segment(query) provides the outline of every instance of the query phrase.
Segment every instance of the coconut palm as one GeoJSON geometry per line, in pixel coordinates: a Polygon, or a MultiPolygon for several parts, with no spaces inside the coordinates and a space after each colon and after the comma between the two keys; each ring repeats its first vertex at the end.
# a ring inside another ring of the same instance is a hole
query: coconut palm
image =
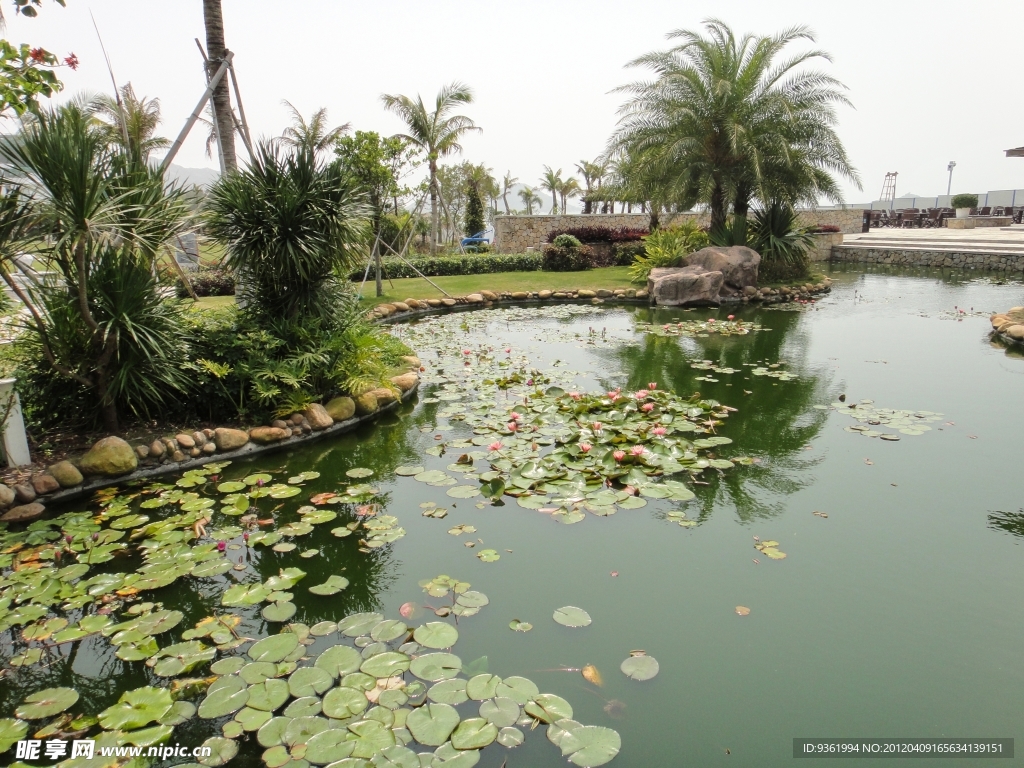
{"type": "Polygon", "coordinates": [[[128,143],[125,148],[139,156],[143,161],[147,161],[152,151],[170,146],[170,140],[154,135],[160,122],[160,100],[156,98],[137,97],[130,82],[120,89],[120,104],[117,98],[107,94],[102,94],[89,101],[86,106],[87,111],[102,121],[101,131],[108,143],[125,145],[126,138],[128,143]]]}
{"type": "Polygon", "coordinates": [[[433,111],[429,111],[418,94],[415,100],[403,95],[382,94],[381,98],[386,108],[404,120],[408,128],[408,133],[399,135],[424,151],[427,157],[429,173],[429,191],[431,202],[431,255],[436,254],[439,225],[438,188],[437,177],[438,161],[445,156],[461,152],[462,148],[460,142],[467,133],[480,130],[469,117],[450,113],[461,105],[471,103],[474,97],[469,87],[458,82],[443,86],[436,96],[433,111]]]}
{"type": "MultiPolygon", "coordinates": [[[[234,139],[235,129],[230,97],[228,77],[221,78],[213,92],[211,101],[215,117],[220,145],[220,151],[225,171],[233,171],[237,169],[234,139]]],[[[221,0],[203,0],[203,10],[207,44],[206,49],[209,60],[207,66],[208,77],[213,77],[228,52],[225,41],[223,16],[221,0]]]]}
{"type": "Polygon", "coordinates": [[[608,170],[608,166],[606,162],[597,161],[591,162],[583,160],[576,164],[576,168],[583,176],[585,187],[583,198],[584,202],[584,213],[588,214],[592,212],[592,201],[590,197],[592,193],[595,189],[600,189],[602,181],[608,170]]]}
{"type": "Polygon", "coordinates": [[[704,23],[706,34],[680,29],[667,36],[681,43],[667,51],[650,52],[630,64],[654,69],[655,80],[632,83],[619,89],[631,96],[619,111],[622,117],[612,140],[612,148],[627,151],[633,167],[642,171],[648,179],[661,179],[669,188],[663,196],[689,205],[698,201],[709,204],[712,230],[724,229],[730,200],[736,217],[735,234],[745,233],[745,219],[750,200],[827,198],[842,202],[833,173],[860,183],[835,130],[837,104],[849,104],[842,82],[822,72],[803,69],[809,61],[831,59],[825,51],[811,50],[780,60],[781,53],[794,41],[815,41],[807,27],[796,26],[771,36],[746,35],[738,39],[725,23],[711,18],[704,23]]]}
{"type": "Polygon", "coordinates": [[[542,204],[542,200],[533,189],[527,186],[525,186],[517,192],[525,206],[527,215],[533,215],[533,209],[534,205],[540,206],[542,204]]]}
{"type": "Polygon", "coordinates": [[[549,166],[544,165],[544,174],[540,180],[541,188],[549,192],[552,197],[552,206],[550,212],[552,214],[558,214],[558,194],[563,181],[561,177],[562,169],[555,171],[549,166]]]}
{"type": "Polygon", "coordinates": [[[561,209],[563,213],[567,212],[566,204],[568,199],[578,196],[581,190],[578,180],[574,177],[570,177],[562,182],[559,186],[558,191],[561,201],[561,209]]]}
{"type": "Polygon", "coordinates": [[[505,175],[502,181],[501,190],[501,195],[504,205],[506,214],[511,213],[507,198],[508,193],[519,180],[517,177],[513,177],[510,171],[505,174],[505,175]]]}
{"type": "Polygon", "coordinates": [[[333,128],[327,128],[327,108],[321,108],[315,111],[307,122],[299,111],[287,100],[282,100],[291,113],[292,123],[283,133],[279,140],[286,146],[293,147],[305,147],[316,153],[333,147],[337,140],[350,129],[350,122],[333,128]]]}

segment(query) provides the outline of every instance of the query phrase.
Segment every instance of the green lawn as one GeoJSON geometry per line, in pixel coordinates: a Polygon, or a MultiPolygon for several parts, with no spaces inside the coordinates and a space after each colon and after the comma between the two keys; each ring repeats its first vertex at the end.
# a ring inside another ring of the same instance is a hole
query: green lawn
{"type": "MultiPolygon", "coordinates": [[[[499,292],[588,289],[617,289],[638,288],[628,281],[628,267],[608,267],[579,272],[511,272],[457,276],[429,277],[433,282],[453,296],[465,295],[483,290],[499,292]]],[[[375,297],[375,285],[372,279],[365,282],[361,303],[367,307],[394,301],[402,301],[408,298],[419,299],[442,298],[443,294],[422,278],[405,278],[391,281],[383,280],[383,296],[375,297]]]]}

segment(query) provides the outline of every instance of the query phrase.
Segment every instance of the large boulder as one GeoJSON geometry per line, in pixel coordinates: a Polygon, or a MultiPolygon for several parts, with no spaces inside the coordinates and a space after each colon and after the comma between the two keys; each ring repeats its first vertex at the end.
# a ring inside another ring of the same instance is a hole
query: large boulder
{"type": "Polygon", "coordinates": [[[375,412],[379,409],[379,404],[376,396],[372,391],[362,394],[355,398],[355,413],[361,416],[368,415],[375,412]]]}
{"type": "Polygon", "coordinates": [[[0,522],[11,523],[27,522],[40,518],[45,512],[45,508],[43,504],[37,502],[13,507],[0,517],[0,522]]]}
{"type": "Polygon", "coordinates": [[[124,440],[113,435],[99,440],[80,460],[79,467],[84,475],[98,475],[114,477],[126,474],[136,469],[138,462],[138,457],[133,448],[124,440]]]}
{"type": "Polygon", "coordinates": [[[374,396],[377,402],[379,408],[394,402],[399,399],[399,395],[400,394],[389,388],[382,388],[384,387],[372,390],[368,393],[374,396]]]}
{"type": "Polygon", "coordinates": [[[230,451],[240,448],[249,442],[249,434],[243,430],[222,427],[214,429],[214,436],[213,441],[217,449],[223,451],[230,451]]]}
{"type": "Polygon", "coordinates": [[[724,275],[719,271],[710,271],[698,266],[688,266],[681,268],[657,268],[652,270],[648,279],[647,292],[655,304],[661,306],[718,306],[720,302],[720,294],[724,281],[724,275]]]}
{"type": "Polygon", "coordinates": [[[397,376],[391,377],[390,381],[402,392],[407,392],[415,387],[419,379],[418,374],[411,372],[397,376]]]}
{"type": "Polygon", "coordinates": [[[1017,324],[1011,326],[1005,330],[1006,335],[1015,340],[1020,341],[1024,341],[1024,325],[1017,324]]]}
{"type": "Polygon", "coordinates": [[[356,407],[355,401],[351,397],[341,396],[333,399],[326,404],[325,409],[328,415],[332,418],[334,422],[340,422],[350,419],[355,415],[356,407]]]}
{"type": "Polygon", "coordinates": [[[721,272],[726,285],[738,291],[750,286],[756,286],[758,279],[758,269],[761,258],[757,252],[744,246],[734,246],[728,247],[708,246],[684,258],[684,266],[698,266],[710,272],[721,272]]]}
{"type": "Polygon", "coordinates": [[[330,427],[334,422],[333,418],[322,404],[315,403],[308,406],[303,413],[311,428],[315,431],[319,431],[330,427]]]}
{"type": "Polygon", "coordinates": [[[0,510],[9,506],[16,500],[15,492],[9,486],[0,483],[0,510]]]}
{"type": "Polygon", "coordinates": [[[51,474],[45,473],[37,473],[32,476],[30,481],[34,489],[38,495],[45,495],[56,491],[60,489],[60,483],[51,474]]]}
{"type": "Polygon", "coordinates": [[[75,465],[70,462],[65,460],[56,463],[49,467],[48,471],[57,481],[61,487],[66,488],[77,486],[83,482],[83,475],[75,465]]]}

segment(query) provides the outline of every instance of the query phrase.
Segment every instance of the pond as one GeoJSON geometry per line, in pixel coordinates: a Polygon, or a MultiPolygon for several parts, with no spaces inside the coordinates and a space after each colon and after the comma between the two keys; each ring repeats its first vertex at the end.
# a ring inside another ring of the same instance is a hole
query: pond
{"type": "MultiPolygon", "coordinates": [[[[371,688],[394,672],[409,688],[378,685],[369,732],[365,701],[331,720],[331,727],[355,722],[361,750],[392,734],[445,738],[461,717],[460,747],[493,741],[482,706],[515,708],[489,718],[500,740],[469,756],[443,745],[428,765],[557,766],[567,762],[596,766],[622,742],[612,765],[789,765],[793,737],[1015,737],[1024,701],[1024,677],[1018,652],[1024,619],[1018,588],[1024,577],[1024,509],[1020,481],[1024,358],[989,342],[987,314],[1021,304],[1022,284],[929,271],[861,270],[835,268],[833,293],[812,306],[675,311],[590,305],[476,311],[393,327],[419,354],[426,369],[417,400],[358,433],[151,486],[114,491],[65,511],[89,513],[33,535],[5,534],[5,556],[37,551],[14,575],[7,560],[3,620],[0,716],[10,718],[29,693],[64,686],[81,695],[66,711],[77,716],[105,713],[104,724],[124,730],[176,723],[157,693],[120,711],[158,708],[160,717],[119,718],[110,711],[125,691],[148,685],[200,706],[209,695],[180,681],[218,675],[204,718],[182,708],[170,743],[197,746],[232,720],[235,672],[254,640],[291,628],[306,644],[263,656],[279,666],[252,681],[306,667],[341,642],[375,661],[368,679],[339,654],[330,675],[285,684],[277,713],[323,721],[331,688],[371,688]],[[137,624],[58,645],[83,614],[137,624]],[[56,567],[87,564],[49,585],[44,547],[62,546],[64,533],[72,537],[56,567]],[[430,670],[408,658],[444,651],[453,644],[472,698],[440,656],[430,670]],[[568,435],[593,448],[561,455],[561,475],[541,459],[568,435]],[[204,548],[195,549],[192,524],[210,513],[204,548]],[[211,635],[206,617],[232,615],[242,620],[211,635]],[[432,715],[407,715],[429,685],[432,715]],[[12,623],[11,614],[32,602],[50,607],[12,623]],[[544,725],[569,714],[585,731],[544,725]],[[198,640],[206,647],[178,646],[161,662],[158,648],[198,640]],[[381,613],[344,623],[340,633],[331,623],[357,613],[381,613]],[[412,628],[439,621],[412,638],[397,621],[412,628]],[[446,731],[444,703],[458,710],[446,731]],[[658,467],[678,472],[665,483],[658,467]]],[[[227,725],[242,746],[232,765],[271,764],[301,766],[318,725],[300,736],[254,738],[272,705],[250,706],[247,726],[227,725]]],[[[35,733],[64,708],[56,705],[30,720],[35,733]]],[[[380,765],[408,765],[395,750],[380,765]]],[[[24,734],[8,720],[0,736],[24,734]]],[[[90,724],[59,722],[64,733],[90,724]]],[[[235,747],[213,742],[226,758],[235,747]]]]}

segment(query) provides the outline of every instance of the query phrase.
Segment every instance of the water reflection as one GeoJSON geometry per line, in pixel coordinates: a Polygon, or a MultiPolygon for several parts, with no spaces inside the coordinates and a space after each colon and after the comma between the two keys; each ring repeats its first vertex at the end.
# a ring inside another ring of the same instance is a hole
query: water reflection
{"type": "Polygon", "coordinates": [[[1024,508],[1015,512],[1007,512],[997,511],[987,516],[988,527],[996,530],[1000,530],[1011,535],[1024,538],[1024,508]]]}

